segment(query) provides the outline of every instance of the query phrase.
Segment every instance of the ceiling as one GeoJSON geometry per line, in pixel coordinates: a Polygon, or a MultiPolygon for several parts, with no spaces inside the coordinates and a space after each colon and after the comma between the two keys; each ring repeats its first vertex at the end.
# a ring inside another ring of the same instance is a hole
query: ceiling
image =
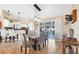
{"type": "Polygon", "coordinates": [[[16,19],[18,19],[18,12],[20,12],[20,19],[31,19],[35,17],[35,16],[42,17],[51,17],[52,16],[53,17],[63,15],[67,13],[68,15],[70,13],[72,6],[71,4],[37,4],[42,10],[43,11],[39,11],[32,5],[34,4],[0,4],[0,9],[3,9],[7,11],[10,10],[10,14],[11,13],[15,16],[12,16],[16,19]]]}

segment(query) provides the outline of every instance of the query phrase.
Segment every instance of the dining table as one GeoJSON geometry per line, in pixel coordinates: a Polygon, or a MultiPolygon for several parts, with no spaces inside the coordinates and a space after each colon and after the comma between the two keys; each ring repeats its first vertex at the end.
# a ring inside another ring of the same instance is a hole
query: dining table
{"type": "Polygon", "coordinates": [[[39,41],[39,37],[37,36],[29,36],[29,40],[30,40],[34,43],[33,46],[34,50],[38,49],[37,48],[37,44],[39,41]]]}

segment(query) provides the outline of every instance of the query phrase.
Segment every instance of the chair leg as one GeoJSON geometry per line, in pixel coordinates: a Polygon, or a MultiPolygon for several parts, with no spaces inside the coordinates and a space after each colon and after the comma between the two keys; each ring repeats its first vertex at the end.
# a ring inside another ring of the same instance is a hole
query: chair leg
{"type": "Polygon", "coordinates": [[[38,49],[37,48],[35,43],[34,46],[34,50],[38,49]]]}
{"type": "Polygon", "coordinates": [[[13,42],[15,42],[15,36],[13,36],[13,42]]]}
{"type": "Polygon", "coordinates": [[[27,52],[27,48],[25,46],[25,55],[27,52]]]}
{"type": "Polygon", "coordinates": [[[46,39],[45,41],[45,47],[46,45],[46,39]]]}
{"type": "Polygon", "coordinates": [[[76,47],[76,54],[78,54],[78,47],[76,47]]]}
{"type": "Polygon", "coordinates": [[[7,42],[7,39],[5,39],[5,42],[7,42]]]}
{"type": "Polygon", "coordinates": [[[21,47],[21,53],[22,51],[22,45],[21,47]]]}
{"type": "Polygon", "coordinates": [[[40,44],[38,45],[39,47],[39,51],[40,49],[40,44]]]}
{"type": "Polygon", "coordinates": [[[45,46],[44,45],[44,41],[43,44],[43,49],[45,46]]]}

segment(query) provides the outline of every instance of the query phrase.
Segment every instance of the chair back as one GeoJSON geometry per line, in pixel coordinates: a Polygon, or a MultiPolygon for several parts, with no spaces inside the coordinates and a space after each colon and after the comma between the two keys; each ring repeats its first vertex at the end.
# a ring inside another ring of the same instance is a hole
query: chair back
{"type": "Polygon", "coordinates": [[[23,34],[24,38],[24,46],[27,47],[33,46],[32,45],[33,42],[31,40],[30,41],[28,35],[23,34]]]}

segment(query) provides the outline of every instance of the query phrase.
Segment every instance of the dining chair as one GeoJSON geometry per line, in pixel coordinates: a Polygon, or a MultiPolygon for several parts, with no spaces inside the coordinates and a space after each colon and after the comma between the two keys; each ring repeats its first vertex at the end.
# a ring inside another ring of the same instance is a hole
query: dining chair
{"type": "Polygon", "coordinates": [[[29,39],[28,35],[23,34],[24,39],[22,40],[21,51],[21,53],[24,46],[25,50],[25,55],[27,52],[27,48],[33,47],[32,46],[32,41],[30,40],[29,39]]]}

